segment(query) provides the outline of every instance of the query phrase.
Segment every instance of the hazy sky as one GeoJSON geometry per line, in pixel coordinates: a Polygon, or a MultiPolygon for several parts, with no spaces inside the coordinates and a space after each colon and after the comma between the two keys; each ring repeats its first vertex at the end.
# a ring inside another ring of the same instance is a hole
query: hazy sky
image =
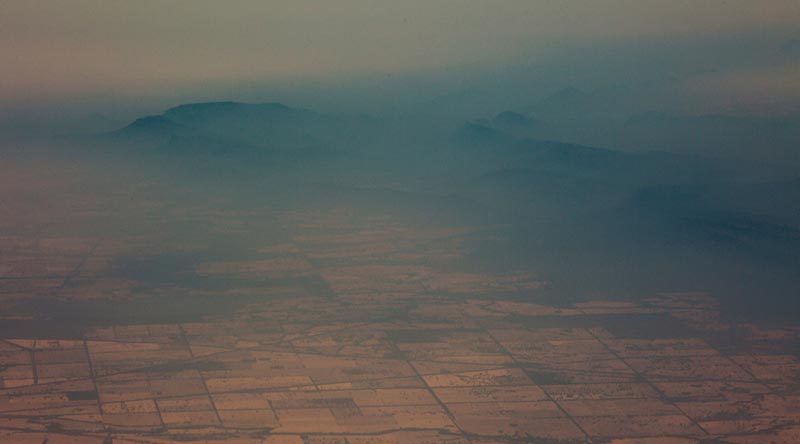
{"type": "MultiPolygon", "coordinates": [[[[212,0],[72,0],[68,1],[0,0],[0,100],[5,106],[116,95],[120,97],[154,96],[176,90],[205,91],[222,96],[229,90],[234,95],[266,85],[356,81],[362,77],[440,75],[501,71],[503,66],[556,63],[567,52],[578,58],[594,49],[640,45],[635,53],[647,60],[646,42],[662,53],[676,51],[661,62],[681,64],[682,50],[702,74],[687,88],[724,97],[734,90],[759,99],[766,95],[773,99],[800,92],[800,0],[402,0],[380,1],[336,0],[324,1],[212,0]],[[781,42],[777,55],[761,58],[762,48],[743,45],[740,53],[728,46],[723,71],[707,73],[703,52],[691,54],[693,46],[717,53],[712,44],[725,47],[726,42],[759,41],[781,42]]],[[[637,60],[613,60],[613,64],[630,63],[629,69],[637,69],[637,60]]]]}

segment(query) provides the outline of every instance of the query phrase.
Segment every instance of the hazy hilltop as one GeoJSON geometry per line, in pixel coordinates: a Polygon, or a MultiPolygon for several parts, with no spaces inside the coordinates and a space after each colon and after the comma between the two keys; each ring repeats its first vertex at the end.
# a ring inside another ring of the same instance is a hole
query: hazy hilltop
{"type": "Polygon", "coordinates": [[[477,93],[468,104],[452,104],[456,110],[460,106],[472,110],[473,116],[483,114],[478,122],[521,136],[562,141],[594,146],[603,146],[632,151],[666,151],[690,155],[699,155],[722,159],[789,165],[794,168],[800,167],[800,113],[791,105],[788,110],[756,110],[731,108],[726,110],[712,111],[686,109],[684,105],[674,104],[655,86],[635,88],[619,86],[589,90],[567,87],[533,97],[524,94],[513,100],[514,108],[481,110],[479,102],[492,102],[477,93]]]}
{"type": "Polygon", "coordinates": [[[185,138],[192,138],[195,143],[202,143],[203,138],[218,143],[226,141],[232,145],[253,145],[267,148],[279,146],[300,146],[312,144],[323,131],[325,124],[330,122],[323,116],[306,110],[294,109],[278,103],[250,104],[231,102],[214,102],[182,105],[171,108],[160,115],[140,118],[125,127],[110,134],[113,138],[154,143],[176,143],[185,138]]]}

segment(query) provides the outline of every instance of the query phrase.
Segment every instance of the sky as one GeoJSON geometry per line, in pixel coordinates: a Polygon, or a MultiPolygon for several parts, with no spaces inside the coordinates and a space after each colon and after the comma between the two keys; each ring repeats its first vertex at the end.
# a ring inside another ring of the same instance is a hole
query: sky
{"type": "Polygon", "coordinates": [[[524,77],[534,71],[542,77],[567,78],[590,88],[600,83],[662,81],[665,73],[677,76],[688,96],[703,95],[723,103],[732,97],[751,102],[800,99],[800,3],[796,0],[557,0],[408,0],[398,1],[338,0],[334,1],[200,0],[73,0],[66,2],[31,0],[0,0],[0,104],[5,108],[75,104],[219,98],[262,100],[277,90],[351,89],[364,84],[376,95],[390,83],[429,86],[424,94],[449,93],[473,82],[498,83],[508,80],[510,71],[524,77]]]}

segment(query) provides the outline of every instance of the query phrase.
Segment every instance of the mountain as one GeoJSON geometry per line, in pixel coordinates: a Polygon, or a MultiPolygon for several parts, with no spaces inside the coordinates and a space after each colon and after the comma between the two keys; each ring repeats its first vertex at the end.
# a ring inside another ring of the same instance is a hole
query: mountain
{"type": "Polygon", "coordinates": [[[521,137],[481,122],[471,122],[462,126],[451,140],[452,157],[463,165],[471,165],[474,171],[481,171],[480,175],[502,170],[550,172],[576,178],[600,180],[605,182],[627,184],[656,183],[690,183],[723,180],[720,176],[723,172],[704,159],[665,152],[629,152],[549,140],[521,137]]]}
{"type": "Polygon", "coordinates": [[[232,155],[236,153],[246,157],[263,156],[268,153],[312,151],[319,152],[327,147],[332,151],[338,137],[336,119],[307,110],[294,108],[278,103],[249,104],[234,102],[210,102],[180,105],[166,110],[163,114],[140,118],[125,127],[106,135],[110,140],[140,149],[175,154],[232,155]]]}
{"type": "Polygon", "coordinates": [[[111,133],[112,136],[123,139],[135,140],[169,138],[176,135],[190,133],[191,129],[183,126],[162,115],[156,116],[148,116],[137,119],[125,127],[111,133]]]}
{"type": "Polygon", "coordinates": [[[327,120],[324,116],[308,110],[292,108],[279,103],[250,104],[234,102],[212,102],[181,105],[167,110],[162,116],[176,123],[189,127],[205,131],[227,133],[246,130],[251,132],[269,128],[273,130],[287,130],[287,128],[306,127],[319,124],[327,120]]]}
{"type": "Polygon", "coordinates": [[[487,145],[503,146],[513,142],[512,136],[500,130],[479,122],[468,122],[463,125],[456,133],[453,138],[453,142],[458,145],[474,146],[487,145]]]}

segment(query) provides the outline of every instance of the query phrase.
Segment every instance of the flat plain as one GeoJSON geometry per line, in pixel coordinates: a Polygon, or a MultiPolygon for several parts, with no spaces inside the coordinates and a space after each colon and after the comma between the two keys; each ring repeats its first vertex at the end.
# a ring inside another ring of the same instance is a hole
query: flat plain
{"type": "Polygon", "coordinates": [[[0,173],[0,439],[9,443],[165,443],[180,442],[300,444],[345,443],[605,443],[628,444],[785,443],[800,442],[800,327],[733,322],[722,315],[716,299],[704,293],[662,293],[633,299],[618,294],[561,304],[536,296],[549,284],[530,272],[477,270],[464,265],[465,249],[486,230],[469,224],[409,222],[387,211],[366,212],[343,201],[315,206],[266,205],[237,208],[214,202],[176,204],[158,193],[159,183],[135,189],[84,187],[79,170],[44,175],[17,165],[0,173]]]}

